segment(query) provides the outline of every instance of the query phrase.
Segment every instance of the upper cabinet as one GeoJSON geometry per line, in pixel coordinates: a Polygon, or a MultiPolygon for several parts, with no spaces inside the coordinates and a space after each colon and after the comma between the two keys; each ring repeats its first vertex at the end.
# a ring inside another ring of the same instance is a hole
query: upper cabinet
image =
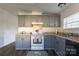
{"type": "Polygon", "coordinates": [[[48,21],[50,20],[49,17],[50,16],[44,15],[43,15],[41,20],[44,24],[44,27],[49,27],[50,22],[48,21]]]}
{"type": "Polygon", "coordinates": [[[54,18],[55,22],[54,20],[55,24],[54,23],[55,27],[60,27],[60,16],[58,15],[54,15],[54,18]]]}
{"type": "Polygon", "coordinates": [[[32,25],[32,22],[41,22],[41,16],[39,15],[32,15],[31,14],[30,19],[32,25]]]}
{"type": "Polygon", "coordinates": [[[50,27],[55,27],[55,22],[54,24],[55,19],[54,21],[54,16],[50,16],[50,27]]]}
{"type": "Polygon", "coordinates": [[[60,27],[60,16],[58,15],[52,15],[54,16],[50,16],[50,27],[60,27]]]}
{"type": "Polygon", "coordinates": [[[25,20],[24,24],[25,22],[25,27],[31,27],[31,17],[29,16],[25,16],[25,20]]]}
{"type": "Polygon", "coordinates": [[[19,16],[18,17],[18,26],[20,27],[24,27],[25,25],[25,16],[21,16],[23,15],[19,16]]]}
{"type": "Polygon", "coordinates": [[[18,23],[19,27],[31,27],[32,26],[32,22],[43,22],[44,23],[44,27],[59,27],[60,25],[60,16],[58,15],[26,15],[24,16],[20,15],[22,16],[18,16],[18,23]]]}

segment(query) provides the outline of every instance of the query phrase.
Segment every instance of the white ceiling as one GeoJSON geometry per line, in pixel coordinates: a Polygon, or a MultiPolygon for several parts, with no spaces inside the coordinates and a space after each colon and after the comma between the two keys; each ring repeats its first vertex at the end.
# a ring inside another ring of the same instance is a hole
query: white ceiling
{"type": "Polygon", "coordinates": [[[69,6],[72,4],[68,3],[67,4],[66,6],[62,8],[58,7],[58,3],[0,3],[0,8],[2,8],[12,13],[17,14],[19,13],[17,12],[21,12],[28,13],[34,11],[38,11],[48,13],[60,14],[60,12],[61,12],[69,6]]]}

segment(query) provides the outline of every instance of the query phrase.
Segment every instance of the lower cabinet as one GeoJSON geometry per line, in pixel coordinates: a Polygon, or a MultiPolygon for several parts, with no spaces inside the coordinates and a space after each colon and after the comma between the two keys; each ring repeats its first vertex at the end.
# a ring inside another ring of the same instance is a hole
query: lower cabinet
{"type": "Polygon", "coordinates": [[[50,49],[54,49],[54,39],[53,35],[45,35],[44,38],[44,49],[46,50],[50,49]]]}
{"type": "Polygon", "coordinates": [[[16,49],[22,49],[22,38],[21,40],[20,35],[17,35],[16,38],[16,49]]]}
{"type": "Polygon", "coordinates": [[[22,35],[24,36],[20,35],[17,35],[16,40],[16,49],[19,50],[30,50],[31,46],[30,39],[30,35],[22,35]]]}
{"type": "Polygon", "coordinates": [[[63,55],[70,56],[79,56],[79,43],[66,39],[61,37],[55,36],[55,42],[54,40],[55,44],[54,43],[55,47],[54,49],[57,54],[61,56],[65,56],[63,55]]]}
{"type": "Polygon", "coordinates": [[[46,50],[50,48],[50,39],[49,35],[45,35],[44,38],[44,49],[46,50]]]}
{"type": "Polygon", "coordinates": [[[78,55],[79,57],[79,43],[68,40],[66,40],[66,49],[65,47],[66,51],[66,55],[68,56],[72,55],[70,56],[77,56],[78,55]]]}
{"type": "Polygon", "coordinates": [[[44,48],[45,50],[52,49],[58,54],[56,55],[64,56],[65,54],[65,39],[62,38],[57,36],[51,35],[45,35],[44,38],[44,48]]]}
{"type": "MultiPolygon", "coordinates": [[[[70,56],[75,55],[77,55],[75,56],[79,55],[79,43],[75,42],[69,40],[58,36],[50,35],[44,35],[44,50],[52,49],[58,54],[56,55],[64,56],[64,55],[69,56],[72,55],[70,56]]],[[[31,48],[31,44],[30,35],[17,35],[16,38],[16,50],[30,50],[31,48]]]]}
{"type": "Polygon", "coordinates": [[[54,49],[57,54],[63,56],[65,55],[65,40],[63,38],[59,37],[56,36],[55,39],[54,43],[55,41],[55,45],[54,49]]]}
{"type": "Polygon", "coordinates": [[[50,35],[50,45],[51,49],[54,49],[55,45],[54,41],[55,43],[55,39],[54,35],[50,35]]]}

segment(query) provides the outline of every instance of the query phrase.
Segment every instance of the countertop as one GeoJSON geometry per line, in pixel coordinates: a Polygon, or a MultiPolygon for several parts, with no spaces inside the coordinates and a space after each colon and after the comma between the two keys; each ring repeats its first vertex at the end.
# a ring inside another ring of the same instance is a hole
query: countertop
{"type": "Polygon", "coordinates": [[[53,35],[63,38],[67,40],[69,40],[79,43],[79,36],[68,36],[56,34],[52,32],[45,32],[44,35],[53,35]]]}
{"type": "Polygon", "coordinates": [[[62,38],[63,38],[67,40],[69,40],[79,43],[79,37],[71,36],[65,37],[67,36],[59,35],[54,35],[62,38]]]}
{"type": "MultiPolygon", "coordinates": [[[[53,32],[45,32],[42,34],[47,35],[53,35],[63,38],[67,40],[69,40],[79,43],[79,36],[70,36],[60,35],[53,32]]],[[[15,35],[31,35],[31,33],[22,34],[18,33],[15,35]]]]}

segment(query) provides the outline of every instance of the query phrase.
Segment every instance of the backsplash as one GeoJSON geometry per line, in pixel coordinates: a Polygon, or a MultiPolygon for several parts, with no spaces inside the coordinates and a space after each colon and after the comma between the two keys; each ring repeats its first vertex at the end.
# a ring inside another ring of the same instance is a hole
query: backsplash
{"type": "MultiPolygon", "coordinates": [[[[42,27],[44,28],[40,31],[47,32],[56,32],[57,31],[62,32],[62,29],[58,27],[54,28],[50,27],[42,27]]],[[[18,29],[18,33],[23,32],[21,31],[26,31],[24,32],[29,33],[33,31],[34,29],[31,27],[19,27],[18,29]]]]}

